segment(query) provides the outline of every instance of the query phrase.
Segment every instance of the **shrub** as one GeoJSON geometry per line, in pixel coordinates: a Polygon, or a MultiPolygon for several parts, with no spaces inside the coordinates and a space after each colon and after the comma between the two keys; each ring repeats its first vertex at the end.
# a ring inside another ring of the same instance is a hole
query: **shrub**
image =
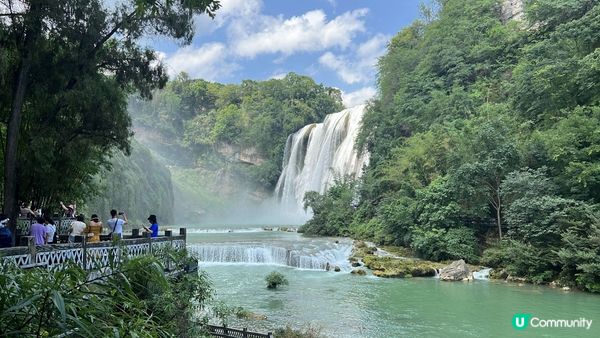
{"type": "Polygon", "coordinates": [[[288,285],[288,281],[285,277],[285,276],[278,272],[274,271],[270,273],[270,274],[266,276],[265,280],[267,283],[267,288],[272,289],[276,289],[278,286],[283,285],[288,285]]]}
{"type": "Polygon", "coordinates": [[[464,227],[460,227],[448,230],[444,237],[446,245],[446,250],[445,254],[448,259],[463,259],[470,263],[476,263],[479,261],[477,239],[472,229],[464,227]]]}
{"type": "Polygon", "coordinates": [[[308,326],[301,329],[294,329],[288,325],[284,328],[277,329],[274,333],[274,338],[318,338],[322,337],[321,333],[319,328],[312,326],[308,326]]]}

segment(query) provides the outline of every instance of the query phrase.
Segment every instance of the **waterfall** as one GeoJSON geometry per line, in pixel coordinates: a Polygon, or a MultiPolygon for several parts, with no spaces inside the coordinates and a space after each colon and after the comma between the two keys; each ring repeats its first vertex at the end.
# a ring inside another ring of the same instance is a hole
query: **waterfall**
{"type": "Polygon", "coordinates": [[[361,175],[363,166],[368,163],[368,153],[359,154],[354,147],[365,108],[364,104],[336,113],[327,115],[323,123],[311,124],[304,127],[288,137],[285,148],[282,173],[275,188],[275,195],[280,203],[286,209],[295,211],[301,210],[305,193],[309,191],[316,191],[323,194],[331,185],[335,178],[349,176],[356,179],[361,175]]]}
{"type": "Polygon", "coordinates": [[[484,268],[479,271],[473,272],[473,278],[477,280],[487,280],[489,279],[489,275],[492,269],[490,268],[484,268]]]}
{"type": "Polygon", "coordinates": [[[351,252],[352,248],[351,244],[343,245],[340,244],[337,248],[324,249],[319,251],[310,253],[295,249],[288,249],[283,247],[246,244],[220,245],[203,245],[189,245],[188,250],[196,255],[201,263],[236,263],[257,264],[280,265],[293,267],[301,269],[322,270],[326,268],[327,262],[332,267],[336,265],[345,270],[349,269],[348,258],[351,252]]]}

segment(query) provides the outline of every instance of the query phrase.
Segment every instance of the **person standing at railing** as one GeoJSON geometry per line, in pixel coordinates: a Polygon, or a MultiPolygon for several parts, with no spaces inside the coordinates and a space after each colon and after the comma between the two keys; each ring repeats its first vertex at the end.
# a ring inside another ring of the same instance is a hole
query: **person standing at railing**
{"type": "Polygon", "coordinates": [[[10,230],[6,225],[10,219],[4,214],[0,214],[0,248],[9,247],[13,246],[12,245],[12,234],[10,230]]]}
{"type": "Polygon", "coordinates": [[[86,225],[84,222],[84,217],[83,215],[79,215],[76,217],[76,221],[71,222],[70,228],[69,241],[71,243],[75,242],[75,236],[83,236],[84,230],[86,229],[86,225]]]}
{"type": "Polygon", "coordinates": [[[87,241],[90,242],[99,242],[103,224],[102,223],[99,219],[98,215],[94,214],[92,214],[91,219],[88,226],[87,231],[86,230],[88,236],[87,241]]]}
{"type": "Polygon", "coordinates": [[[122,237],[123,229],[123,225],[128,223],[128,220],[126,215],[123,211],[118,213],[119,214],[117,215],[117,211],[114,209],[110,211],[111,217],[112,218],[107,221],[107,224],[111,232],[110,233],[113,237],[117,236],[120,240],[122,237]],[[123,216],[123,219],[118,218],[120,217],[117,216],[119,215],[123,216]]]}
{"type": "Polygon", "coordinates": [[[46,243],[48,244],[52,244],[54,243],[54,239],[56,232],[56,226],[54,221],[50,217],[46,215],[44,218],[44,222],[46,229],[46,243]]]}
{"type": "Polygon", "coordinates": [[[35,220],[37,221],[31,225],[30,230],[30,235],[34,237],[35,246],[36,245],[42,245],[46,244],[46,228],[44,225],[44,219],[43,217],[39,217],[35,220]]]}
{"type": "Polygon", "coordinates": [[[73,203],[67,206],[66,206],[61,200],[60,205],[64,212],[64,217],[72,218],[75,217],[76,213],[76,205],[77,204],[73,203]]]}
{"type": "Polygon", "coordinates": [[[144,227],[146,230],[147,231],[151,233],[150,237],[154,238],[158,237],[158,232],[159,226],[157,222],[157,218],[156,215],[150,215],[147,220],[148,220],[151,225],[149,228],[145,226],[144,227]]]}

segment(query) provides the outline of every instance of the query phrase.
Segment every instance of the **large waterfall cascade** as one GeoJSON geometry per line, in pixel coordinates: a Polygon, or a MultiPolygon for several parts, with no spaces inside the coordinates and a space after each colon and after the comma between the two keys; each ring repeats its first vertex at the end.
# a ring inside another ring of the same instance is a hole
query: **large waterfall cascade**
{"type": "Polygon", "coordinates": [[[355,143],[365,108],[364,104],[335,113],[327,116],[323,123],[309,124],[288,137],[284,154],[283,169],[275,189],[275,195],[283,207],[293,211],[301,210],[305,193],[309,191],[316,191],[322,194],[328,189],[337,177],[347,177],[358,178],[361,174],[364,165],[368,163],[368,152],[359,153],[355,148],[355,143]]]}

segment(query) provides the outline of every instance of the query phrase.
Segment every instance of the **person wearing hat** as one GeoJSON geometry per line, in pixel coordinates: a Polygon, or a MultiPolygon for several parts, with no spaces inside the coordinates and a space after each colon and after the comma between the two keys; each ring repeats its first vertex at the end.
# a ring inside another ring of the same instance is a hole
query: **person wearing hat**
{"type": "Polygon", "coordinates": [[[145,226],[143,227],[147,230],[145,231],[151,232],[151,237],[153,238],[158,237],[159,224],[158,226],[156,215],[150,215],[147,220],[148,220],[151,225],[149,228],[145,226]]]}
{"type": "Polygon", "coordinates": [[[0,248],[9,247],[13,246],[12,245],[12,234],[10,230],[7,226],[10,219],[4,214],[0,214],[0,248]]]}

